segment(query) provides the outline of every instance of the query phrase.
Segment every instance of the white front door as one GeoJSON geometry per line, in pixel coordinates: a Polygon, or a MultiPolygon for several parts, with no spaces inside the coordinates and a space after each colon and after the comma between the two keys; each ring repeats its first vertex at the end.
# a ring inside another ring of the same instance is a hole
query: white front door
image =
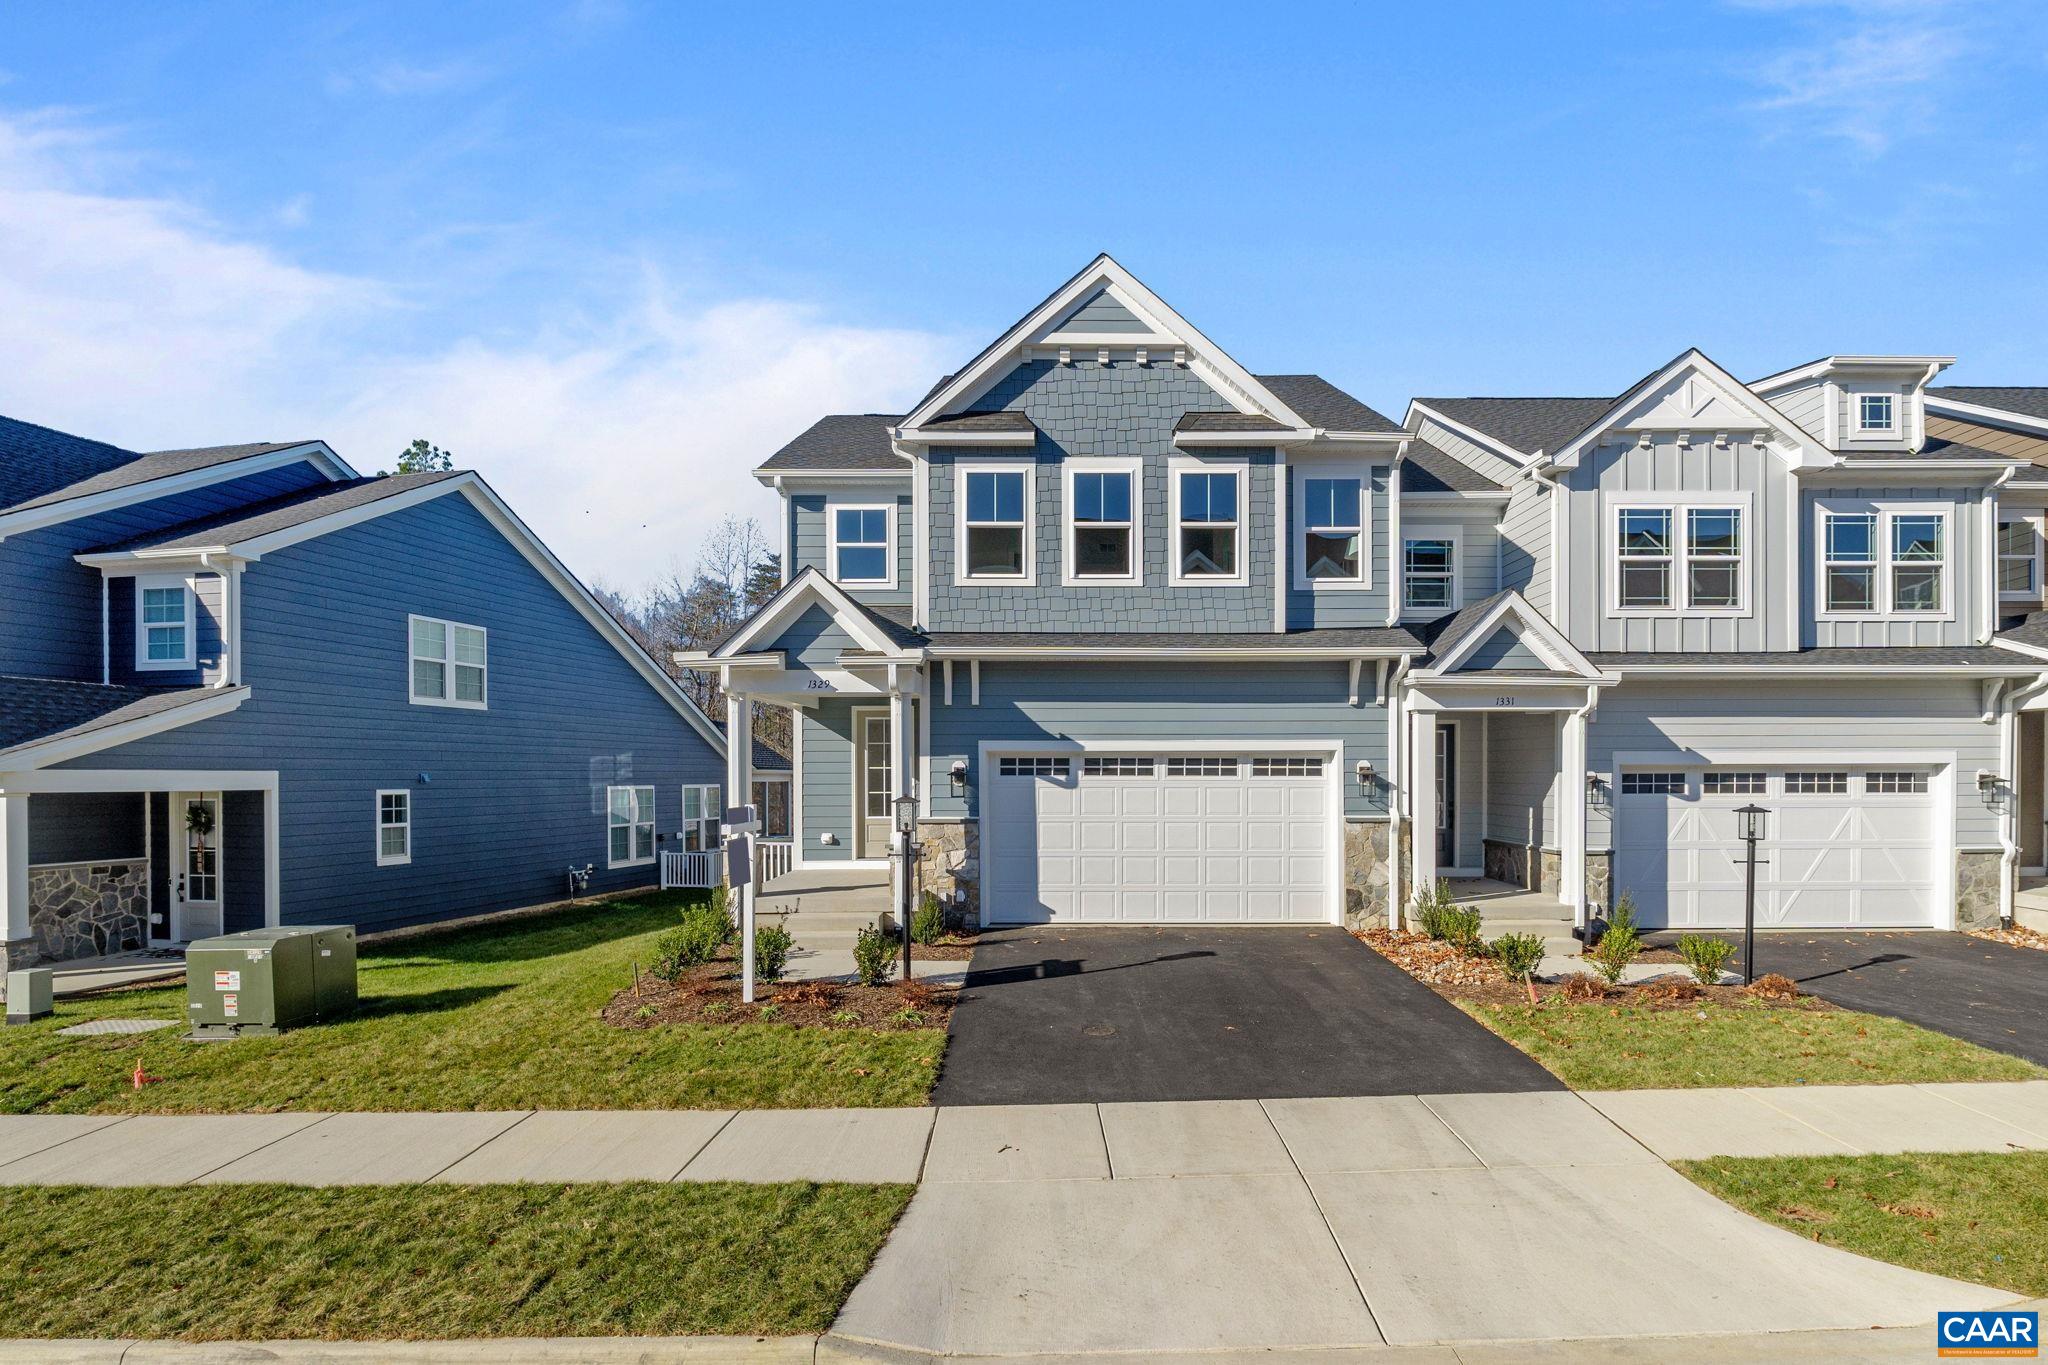
{"type": "Polygon", "coordinates": [[[170,845],[174,852],[168,880],[173,911],[173,933],[186,942],[222,933],[222,852],[224,831],[220,793],[173,793],[170,803],[170,845]]]}
{"type": "Polygon", "coordinates": [[[1940,923],[1940,830],[1939,775],[1925,766],[1899,769],[1846,764],[1792,768],[1726,766],[1707,769],[1623,771],[1619,780],[1613,890],[1631,894],[1641,923],[1648,927],[1731,929],[1744,924],[1746,858],[1737,810],[1754,804],[1767,812],[1757,849],[1756,920],[1759,927],[1808,928],[1932,927],[1940,923]]]}
{"type": "Polygon", "coordinates": [[[993,923],[1330,923],[1334,913],[1333,787],[1329,760],[1320,756],[1167,752],[1139,754],[1023,755],[992,758],[984,781],[985,912],[993,923]]]}

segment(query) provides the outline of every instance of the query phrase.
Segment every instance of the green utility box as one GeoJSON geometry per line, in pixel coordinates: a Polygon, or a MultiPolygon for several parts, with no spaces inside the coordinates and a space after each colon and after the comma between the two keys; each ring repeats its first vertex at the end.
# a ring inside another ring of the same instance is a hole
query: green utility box
{"type": "Polygon", "coordinates": [[[188,1016],[195,1041],[276,1035],[286,1030],[341,1018],[354,1012],[357,1002],[355,930],[348,926],[295,926],[253,930],[195,941],[187,948],[188,1016]]]}

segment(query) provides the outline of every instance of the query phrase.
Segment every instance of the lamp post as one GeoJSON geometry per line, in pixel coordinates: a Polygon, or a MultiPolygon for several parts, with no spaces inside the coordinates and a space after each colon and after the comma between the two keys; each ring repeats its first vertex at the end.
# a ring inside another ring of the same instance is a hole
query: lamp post
{"type": "Polygon", "coordinates": [[[1739,832],[1746,845],[1745,917],[1743,959],[1745,985],[1754,982],[1755,917],[1756,859],[1756,844],[1764,835],[1764,822],[1769,813],[1765,808],[1751,804],[1737,809],[1733,812],[1739,819],[1739,832]]]}
{"type": "Polygon", "coordinates": [[[912,977],[912,948],[910,902],[912,894],[911,879],[917,822],[917,799],[913,794],[897,797],[892,803],[894,822],[902,864],[901,887],[901,900],[898,906],[902,943],[902,977],[907,983],[912,977]]]}

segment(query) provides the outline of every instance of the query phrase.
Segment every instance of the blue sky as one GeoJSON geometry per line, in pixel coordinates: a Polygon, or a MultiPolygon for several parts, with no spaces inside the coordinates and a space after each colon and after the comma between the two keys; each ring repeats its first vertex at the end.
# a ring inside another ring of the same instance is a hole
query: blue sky
{"type": "Polygon", "coordinates": [[[0,412],[144,448],[319,434],[367,470],[425,434],[484,472],[577,569],[625,588],[682,565],[716,516],[771,508],[744,471],[826,410],[897,410],[1099,250],[1109,250],[1254,371],[1318,371],[1394,415],[1412,394],[1613,392],[1689,344],[1752,376],[1835,350],[1955,353],[1954,382],[2048,383],[2048,12],[2036,4],[1832,3],[1474,5],[691,6],[586,0],[584,4],[0,6],[0,412]]]}

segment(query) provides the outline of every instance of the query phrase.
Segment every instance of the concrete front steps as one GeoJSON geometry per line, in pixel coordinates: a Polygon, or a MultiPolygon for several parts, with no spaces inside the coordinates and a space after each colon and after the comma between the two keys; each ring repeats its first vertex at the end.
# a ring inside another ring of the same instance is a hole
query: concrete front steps
{"type": "Polygon", "coordinates": [[[1509,933],[1532,934],[1544,939],[1547,958],[1577,956],[1581,946],[1573,931],[1573,919],[1570,907],[1548,896],[1487,878],[1449,881],[1448,885],[1456,904],[1479,911],[1483,921],[1482,935],[1488,942],[1509,933]]]}

